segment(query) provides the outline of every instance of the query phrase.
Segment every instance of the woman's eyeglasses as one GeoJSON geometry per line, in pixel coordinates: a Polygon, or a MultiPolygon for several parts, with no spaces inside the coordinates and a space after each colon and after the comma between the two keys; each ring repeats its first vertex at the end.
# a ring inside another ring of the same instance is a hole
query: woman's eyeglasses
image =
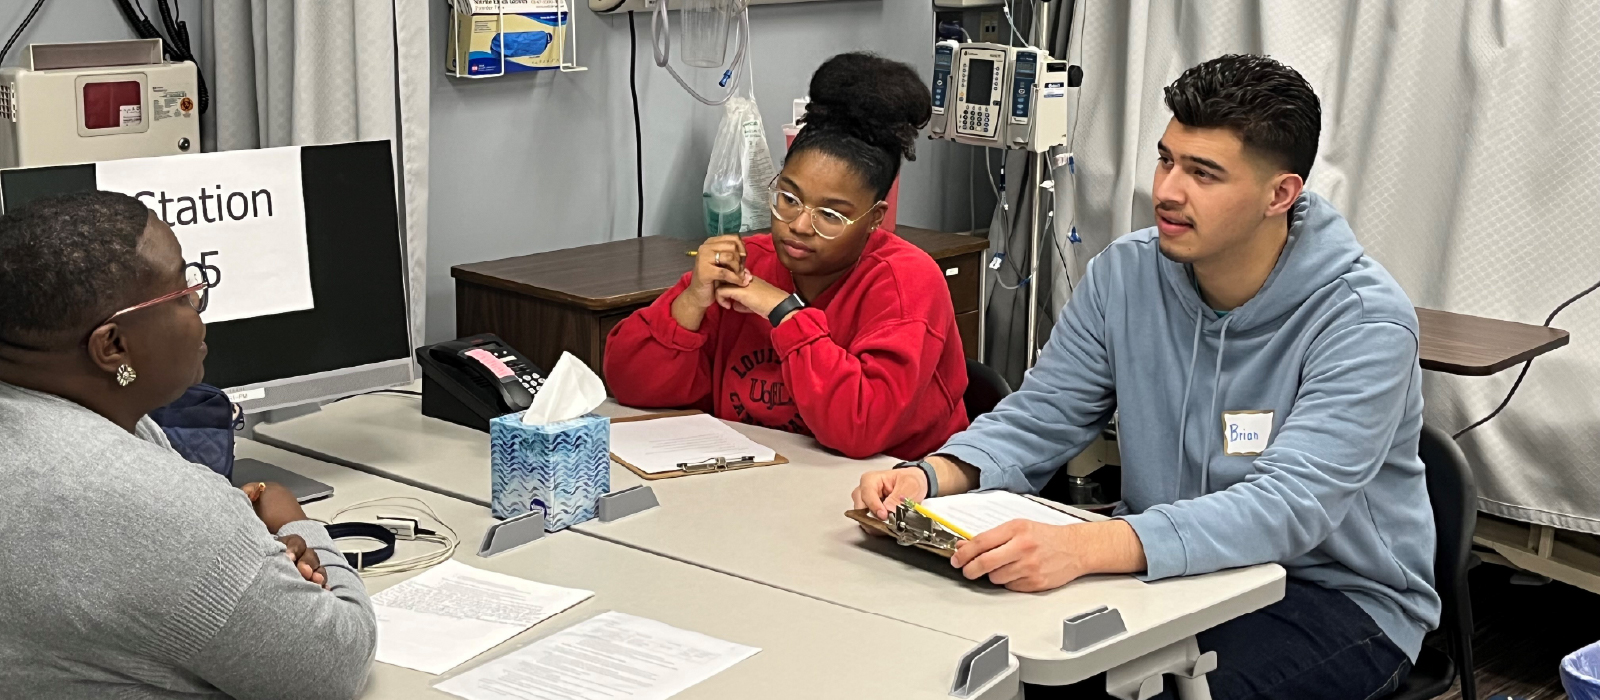
{"type": "Polygon", "coordinates": [[[186,288],[156,298],[118,311],[103,321],[102,325],[130,313],[164,303],[182,297],[197,313],[206,311],[209,298],[209,289],[213,284],[197,266],[187,266],[185,272],[186,288]]]}
{"type": "Polygon", "coordinates": [[[871,210],[855,219],[851,219],[832,209],[825,207],[812,207],[803,203],[796,194],[773,188],[770,195],[770,206],[773,216],[786,223],[794,222],[803,212],[810,212],[812,219],[812,229],[816,234],[825,239],[832,240],[843,234],[847,228],[869,215],[871,210]]]}

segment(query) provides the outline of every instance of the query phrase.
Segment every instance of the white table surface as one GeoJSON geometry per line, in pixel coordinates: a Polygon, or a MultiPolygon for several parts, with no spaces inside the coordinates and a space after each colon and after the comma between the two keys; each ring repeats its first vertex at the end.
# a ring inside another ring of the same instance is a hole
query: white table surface
{"type": "MultiPolygon", "coordinates": [[[[946,698],[958,658],[974,645],[966,639],[834,605],[575,533],[557,533],[493,558],[480,558],[474,553],[484,531],[494,521],[483,507],[245,440],[237,442],[236,455],[260,459],[334,486],[334,497],[306,505],[308,516],[325,518],[351,503],[379,497],[408,496],[426,501],[461,537],[463,543],[454,558],[468,565],[551,584],[595,591],[595,596],[440,677],[381,663],[375,664],[364,698],[452,698],[431,685],[607,610],[621,611],[762,649],[758,654],[675,696],[687,699],[814,698],[946,698]]],[[[1016,671],[986,699],[1019,697],[1016,671]]],[[[415,574],[402,574],[368,579],[368,591],[377,592],[415,574]]],[[[430,545],[402,542],[397,556],[408,556],[430,545]]]]}
{"type": "MultiPolygon", "coordinates": [[[[370,394],[328,404],[318,412],[276,423],[256,425],[254,432],[257,441],[488,507],[491,498],[488,433],[421,415],[419,397],[399,394],[370,394]]],[[[625,467],[612,463],[612,491],[643,482],[625,467]]],[[[598,412],[613,418],[644,413],[608,401],[598,412]]]]}
{"type": "MultiPolygon", "coordinates": [[[[808,596],[979,642],[994,633],[1008,633],[1025,682],[1056,685],[1079,681],[1283,598],[1284,569],[1272,564],[1147,584],[1126,576],[1092,577],[1044,594],[1019,594],[982,582],[968,582],[943,558],[868,536],[842,514],[851,506],[849,495],[863,471],[892,467],[894,458],[851,460],[821,449],[812,438],[730,422],[732,427],[788,457],[790,464],[645,482],[624,467],[612,464],[612,491],[647,482],[654,488],[662,507],[612,523],[589,522],[573,527],[579,532],[808,596]],[[1119,609],[1130,632],[1075,654],[1061,651],[1061,620],[1103,605],[1119,609]]],[[[295,449],[484,504],[489,500],[487,434],[421,416],[417,397],[373,395],[342,401],[311,415],[256,429],[260,436],[295,449]]],[[[598,413],[615,416],[641,413],[608,402],[598,413]]]]}

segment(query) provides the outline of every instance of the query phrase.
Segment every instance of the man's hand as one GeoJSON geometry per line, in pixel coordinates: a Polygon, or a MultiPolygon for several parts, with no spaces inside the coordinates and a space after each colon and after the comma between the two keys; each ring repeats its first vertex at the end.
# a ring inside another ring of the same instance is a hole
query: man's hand
{"type": "Polygon", "coordinates": [[[287,535],[277,539],[286,546],[286,553],[291,562],[295,564],[298,571],[305,580],[326,587],[326,575],[317,553],[309,548],[303,538],[297,535],[287,535]]]}
{"type": "Polygon", "coordinates": [[[1125,521],[1117,520],[1059,526],[1023,520],[1013,520],[959,543],[951,562],[968,580],[988,576],[991,582],[1019,592],[1037,592],[1057,588],[1085,575],[1100,573],[1133,573],[1146,569],[1143,548],[1133,530],[1125,521]]]}
{"type": "Polygon", "coordinates": [[[852,492],[852,501],[855,509],[864,509],[880,520],[887,520],[889,510],[898,506],[902,500],[922,501],[928,492],[927,478],[921,469],[905,468],[870,472],[862,475],[859,486],[852,492]]]}
{"type": "Polygon", "coordinates": [[[760,278],[746,272],[743,277],[748,283],[744,286],[723,285],[715,289],[716,302],[724,308],[743,313],[754,313],[764,317],[768,316],[777,305],[791,295],[760,278]]]}
{"type": "Polygon", "coordinates": [[[292,492],[277,483],[269,482],[259,482],[252,484],[247,484],[241,488],[254,504],[254,510],[270,532],[275,535],[281,527],[289,523],[308,519],[292,492]]]}

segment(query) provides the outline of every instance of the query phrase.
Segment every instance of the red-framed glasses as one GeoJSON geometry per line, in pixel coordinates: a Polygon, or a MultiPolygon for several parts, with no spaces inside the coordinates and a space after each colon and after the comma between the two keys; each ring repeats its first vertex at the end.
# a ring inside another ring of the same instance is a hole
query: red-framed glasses
{"type": "Polygon", "coordinates": [[[183,297],[196,312],[204,312],[208,305],[210,283],[203,272],[195,266],[186,267],[185,276],[188,287],[118,311],[103,321],[101,326],[124,315],[183,297]]]}

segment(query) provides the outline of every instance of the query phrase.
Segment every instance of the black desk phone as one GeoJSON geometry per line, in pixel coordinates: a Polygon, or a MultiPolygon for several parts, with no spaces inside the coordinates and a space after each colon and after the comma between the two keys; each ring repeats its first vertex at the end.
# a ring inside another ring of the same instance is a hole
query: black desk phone
{"type": "Polygon", "coordinates": [[[479,334],[416,349],[415,356],[422,370],[422,414],[488,432],[491,419],[506,414],[526,410],[545,381],[543,371],[494,334],[479,334]]]}

